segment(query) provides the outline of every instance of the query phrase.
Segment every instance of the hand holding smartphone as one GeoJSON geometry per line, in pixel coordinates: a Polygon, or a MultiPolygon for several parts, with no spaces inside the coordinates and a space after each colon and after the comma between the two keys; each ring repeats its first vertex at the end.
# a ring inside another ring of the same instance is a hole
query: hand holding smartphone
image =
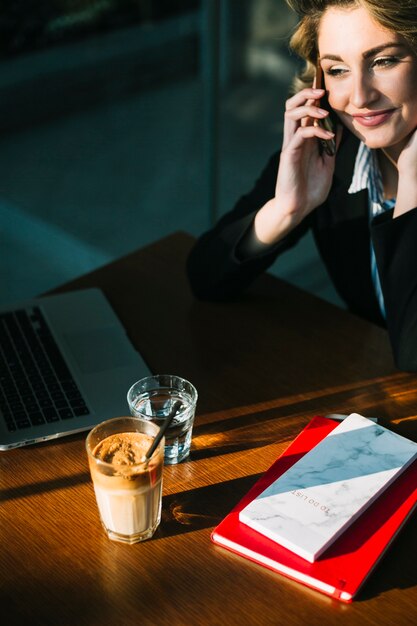
{"type": "MultiPolygon", "coordinates": [[[[320,138],[319,141],[322,148],[329,156],[334,156],[336,152],[336,143],[334,138],[326,140],[320,138]]],[[[321,127],[326,130],[333,132],[335,132],[335,129],[329,114],[326,118],[319,120],[315,118],[314,124],[321,127]]],[[[316,77],[315,86],[318,90],[323,88],[323,74],[321,66],[318,59],[316,67],[316,77]]],[[[316,101],[317,106],[324,107],[320,104],[320,100],[316,101]]],[[[323,108],[328,109],[326,106],[323,108]]]]}

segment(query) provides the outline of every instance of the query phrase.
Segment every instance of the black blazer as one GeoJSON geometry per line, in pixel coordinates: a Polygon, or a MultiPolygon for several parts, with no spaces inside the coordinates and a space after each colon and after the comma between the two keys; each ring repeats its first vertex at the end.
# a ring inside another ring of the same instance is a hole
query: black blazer
{"type": "Polygon", "coordinates": [[[295,244],[308,229],[312,228],[318,249],[336,289],[350,311],[370,321],[387,326],[397,367],[404,370],[417,371],[417,208],[395,219],[391,216],[394,211],[388,211],[376,217],[369,223],[368,192],[364,191],[354,194],[347,194],[352,178],[359,140],[346,130],[337,155],[333,183],[327,199],[287,236],[274,246],[265,246],[265,250],[249,257],[239,257],[239,243],[252,226],[256,212],[274,196],[279,157],[279,152],[272,157],[251,191],[240,199],[232,211],[221,218],[214,228],[202,235],[193,248],[187,262],[187,270],[191,286],[196,297],[211,300],[223,300],[236,296],[273,263],[280,254],[295,244]],[[372,238],[386,308],[386,320],[381,316],[371,276],[370,243],[372,238]]]}

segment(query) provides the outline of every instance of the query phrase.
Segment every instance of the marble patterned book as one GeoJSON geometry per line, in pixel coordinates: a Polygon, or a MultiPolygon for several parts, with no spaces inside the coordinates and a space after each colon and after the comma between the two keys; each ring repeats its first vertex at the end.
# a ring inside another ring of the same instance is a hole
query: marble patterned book
{"type": "Polygon", "coordinates": [[[250,527],[312,563],[383,493],[417,457],[417,444],[357,414],[351,414],[320,442],[239,512],[239,520],[250,527]]]}

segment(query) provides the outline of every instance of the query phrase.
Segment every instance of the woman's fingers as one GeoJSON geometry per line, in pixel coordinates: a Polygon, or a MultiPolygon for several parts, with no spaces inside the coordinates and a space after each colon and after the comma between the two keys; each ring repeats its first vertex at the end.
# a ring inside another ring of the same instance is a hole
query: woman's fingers
{"type": "Polygon", "coordinates": [[[309,89],[305,89],[286,101],[286,107],[284,119],[283,148],[285,148],[300,125],[305,126],[311,125],[315,119],[322,119],[328,115],[328,111],[319,107],[315,104],[324,93],[324,90],[309,89]]]}
{"type": "Polygon", "coordinates": [[[319,126],[310,125],[308,126],[299,126],[286,148],[291,147],[292,150],[296,150],[302,146],[307,139],[315,138],[327,140],[334,138],[334,133],[324,129],[319,126]]]}
{"type": "Polygon", "coordinates": [[[321,118],[326,117],[329,113],[327,110],[320,108],[315,105],[311,104],[306,104],[306,105],[293,109],[289,110],[285,112],[285,118],[290,119],[294,121],[299,121],[304,119],[308,117],[317,118],[321,118]]]}
{"type": "Polygon", "coordinates": [[[286,101],[286,111],[296,108],[306,103],[308,100],[315,101],[321,98],[325,93],[325,89],[320,89],[306,88],[297,93],[286,101]]]}
{"type": "Polygon", "coordinates": [[[283,133],[283,143],[282,148],[285,149],[288,145],[299,128],[312,126],[319,127],[317,121],[326,118],[329,114],[329,112],[311,105],[306,105],[297,109],[286,112],[283,133]]]}

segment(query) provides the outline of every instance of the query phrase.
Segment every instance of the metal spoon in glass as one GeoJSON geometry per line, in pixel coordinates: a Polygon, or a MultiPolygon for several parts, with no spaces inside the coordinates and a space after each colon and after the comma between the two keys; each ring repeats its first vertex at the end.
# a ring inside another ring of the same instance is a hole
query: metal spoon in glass
{"type": "Polygon", "coordinates": [[[150,447],[144,456],[142,460],[146,468],[154,452],[158,446],[167,429],[171,423],[175,415],[175,412],[172,412],[166,419],[162,425],[159,431],[155,437],[150,447]]]}

